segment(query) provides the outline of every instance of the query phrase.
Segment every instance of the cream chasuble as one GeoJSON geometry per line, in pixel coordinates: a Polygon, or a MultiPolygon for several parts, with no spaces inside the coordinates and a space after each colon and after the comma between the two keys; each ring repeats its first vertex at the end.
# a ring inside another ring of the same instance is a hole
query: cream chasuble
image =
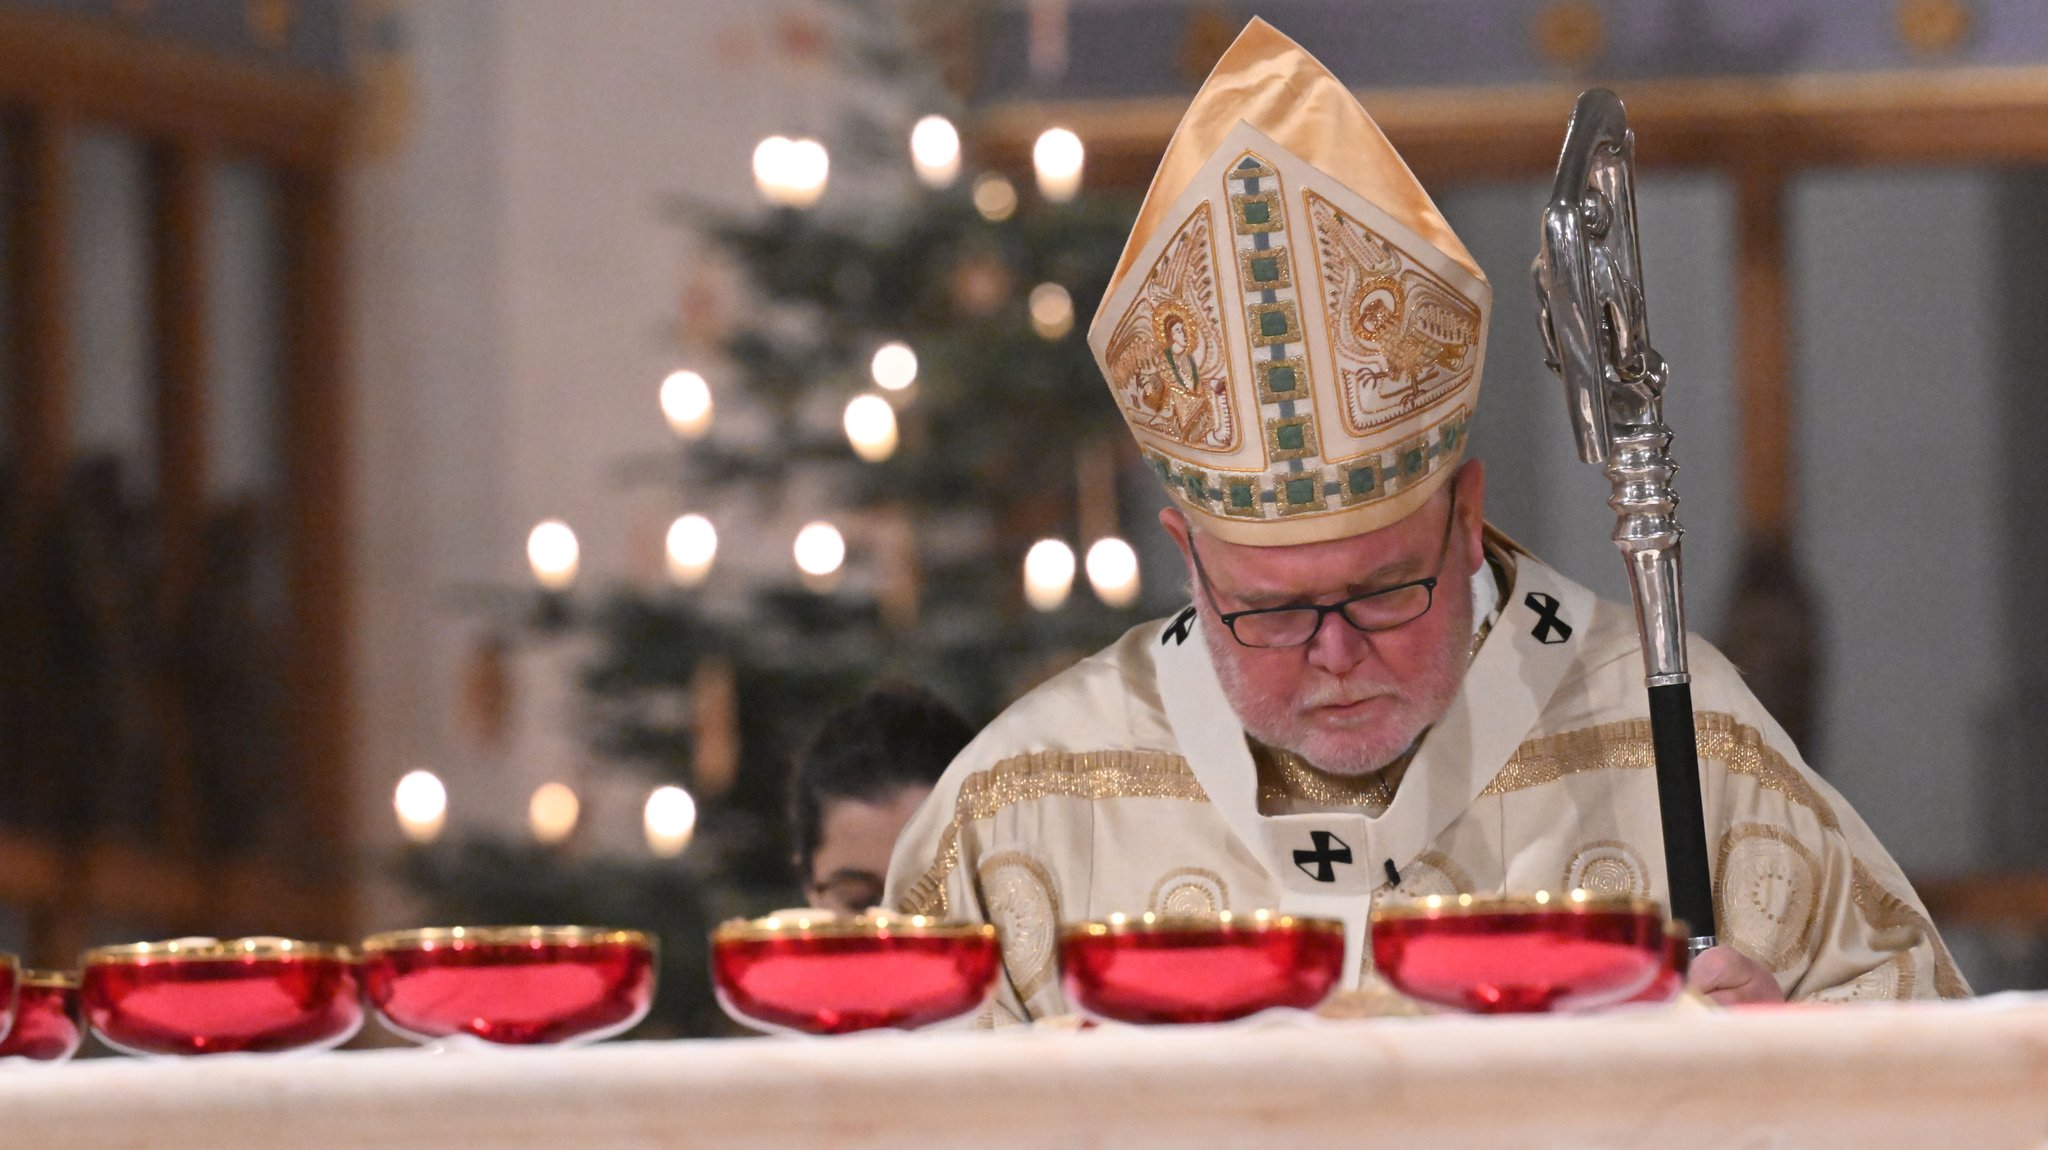
{"type": "MultiPolygon", "coordinates": [[[[1516,556],[1512,586],[1449,711],[1426,735],[1384,808],[1332,778],[1261,808],[1259,767],[1213,671],[1195,613],[1143,625],[1012,705],[959,756],[895,847],[886,904],[907,911],[996,924],[1007,973],[986,1023],[1065,1014],[1055,965],[1059,924],[1148,911],[1200,915],[1267,908],[1340,919],[1347,925],[1347,988],[1370,976],[1366,920],[1375,899],[1398,895],[1584,889],[1667,900],[1649,726],[1634,617],[1524,554],[1516,556]]],[[[1772,966],[1789,998],[1832,1000],[1965,996],[1969,992],[1911,888],[1879,843],[1839,795],[1817,777],[1719,653],[1695,636],[1689,645],[1720,940],[1772,966]]]]}

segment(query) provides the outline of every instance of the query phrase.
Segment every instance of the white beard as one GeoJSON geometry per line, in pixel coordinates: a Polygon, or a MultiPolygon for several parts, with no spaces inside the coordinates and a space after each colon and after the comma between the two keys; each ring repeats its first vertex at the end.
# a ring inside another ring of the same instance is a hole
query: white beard
{"type": "MultiPolygon", "coordinates": [[[[1380,770],[1400,757],[1446,712],[1459,691],[1469,662],[1472,606],[1468,598],[1455,609],[1440,601],[1437,609],[1455,611],[1448,639],[1421,674],[1401,682],[1382,681],[1355,675],[1340,679],[1317,673],[1297,698],[1282,700],[1258,697],[1237,659],[1242,649],[1224,626],[1208,624],[1202,628],[1222,688],[1244,729],[1261,743],[1297,754],[1317,769],[1334,775],[1359,776],[1380,770]],[[1316,721],[1307,717],[1313,708],[1376,696],[1393,696],[1392,710],[1354,723],[1316,721]]],[[[1342,620],[1329,619],[1324,626],[1346,626],[1342,620]]]]}

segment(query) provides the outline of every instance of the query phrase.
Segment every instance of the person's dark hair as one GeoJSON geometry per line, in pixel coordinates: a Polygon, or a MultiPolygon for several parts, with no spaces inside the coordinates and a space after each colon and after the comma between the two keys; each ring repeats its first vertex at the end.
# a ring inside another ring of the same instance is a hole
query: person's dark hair
{"type": "Polygon", "coordinates": [[[875,687],[855,703],[829,716],[796,756],[791,777],[789,817],[799,881],[808,885],[821,834],[823,810],[827,802],[846,799],[870,802],[885,800],[904,786],[932,787],[951,761],[974,736],[975,730],[955,709],[927,689],[908,682],[892,681],[875,687]]]}

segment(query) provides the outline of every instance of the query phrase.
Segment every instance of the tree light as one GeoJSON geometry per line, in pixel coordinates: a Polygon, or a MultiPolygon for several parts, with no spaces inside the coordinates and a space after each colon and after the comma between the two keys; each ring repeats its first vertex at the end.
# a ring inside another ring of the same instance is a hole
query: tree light
{"type": "Polygon", "coordinates": [[[713,404],[711,392],[703,376],[693,370],[680,370],[669,373],[660,387],[660,404],[665,417],[675,434],[685,439],[694,439],[703,435],[710,426],[713,404]]]}
{"type": "Polygon", "coordinates": [[[403,776],[394,789],[393,806],[401,830],[410,841],[423,844],[433,841],[444,828],[447,808],[447,791],[437,775],[425,770],[414,770],[403,776]]]}
{"type": "Polygon", "coordinates": [[[658,856],[672,858],[681,854],[692,836],[697,817],[696,802],[686,791],[675,785],[664,785],[653,790],[646,801],[643,818],[644,831],[650,849],[658,856]]]}
{"type": "Polygon", "coordinates": [[[1010,218],[1016,210],[1018,199],[1014,185],[1005,177],[996,173],[989,173],[977,178],[972,190],[972,199],[978,213],[989,222],[999,222],[1010,218]]]}
{"type": "Polygon", "coordinates": [[[1074,323],[1074,310],[1070,294],[1061,284],[1047,281],[1034,287],[1028,296],[1028,307],[1034,332],[1047,341],[1056,341],[1067,335],[1074,323]]]}
{"type": "Polygon", "coordinates": [[[893,409],[888,402],[879,396],[869,394],[856,397],[849,402],[844,412],[843,423],[846,434],[856,453],[866,462],[881,462],[892,454],[898,443],[897,423],[893,409]]]}
{"type": "Polygon", "coordinates": [[[813,205],[823,194],[829,177],[829,154],[818,140],[807,138],[791,139],[777,135],[764,138],[753,152],[753,172],[757,188],[763,198],[774,204],[803,208],[813,205]]]}
{"type": "Polygon", "coordinates": [[[1041,133],[1034,144],[1033,161],[1039,191],[1044,198],[1053,202],[1065,202],[1072,199],[1080,189],[1084,162],[1084,147],[1078,136],[1067,128],[1055,127],[1041,133]]]}
{"type": "Polygon", "coordinates": [[[530,798],[528,815],[530,826],[537,841],[545,845],[560,844],[572,834],[580,818],[580,801],[572,788],[560,782],[548,782],[536,789],[530,798]]]}
{"type": "Polygon", "coordinates": [[[1036,542],[1027,553],[1024,564],[1024,589],[1027,602],[1039,611],[1053,611],[1064,603],[1071,589],[1076,569],[1075,555],[1070,547],[1062,541],[1048,538],[1036,542]]]}
{"type": "Polygon", "coordinates": [[[917,378],[918,362],[915,353],[908,345],[898,341],[893,341],[878,347],[871,360],[871,375],[877,386],[889,391],[900,391],[910,386],[917,378]]]}
{"type": "Polygon", "coordinates": [[[546,590],[563,591],[575,582],[580,563],[580,549],[575,533],[567,524],[557,519],[548,519],[537,524],[530,533],[527,542],[527,556],[533,576],[546,590]]]}
{"type": "Polygon", "coordinates": [[[718,543],[715,526],[703,515],[692,513],[677,518],[668,529],[665,546],[668,571],[672,581],[681,586],[696,586],[707,577],[716,555],[718,543]]]}
{"type": "Polygon", "coordinates": [[[1097,540],[1090,548],[1086,557],[1086,571],[1090,584],[1098,598],[1111,607],[1120,608],[1128,606],[1136,599],[1139,589],[1139,574],[1136,554],[1131,546],[1122,539],[1112,536],[1097,540]]]}
{"type": "Polygon", "coordinates": [[[960,138],[953,124],[942,116],[928,115],[919,120],[912,129],[910,145],[914,166],[919,179],[932,188],[947,188],[957,177],[960,166],[960,138]]]}
{"type": "Polygon", "coordinates": [[[846,549],[843,537],[837,528],[825,521],[815,521],[802,528],[795,539],[794,556],[799,569],[811,577],[825,577],[837,572],[844,562],[846,549]]]}

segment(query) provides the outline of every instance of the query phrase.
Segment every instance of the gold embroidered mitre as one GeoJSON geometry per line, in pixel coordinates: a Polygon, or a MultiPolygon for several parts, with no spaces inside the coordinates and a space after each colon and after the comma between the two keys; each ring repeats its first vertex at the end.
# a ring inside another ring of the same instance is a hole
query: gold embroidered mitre
{"type": "Polygon", "coordinates": [[[1461,458],[1480,383],[1491,295],[1484,275],[1372,119],[1342,84],[1302,48],[1255,18],[1218,62],[1173,135],[1088,335],[1091,349],[1144,455],[1198,527],[1230,542],[1275,546],[1335,539],[1378,529],[1411,513],[1443,483],[1461,458]]]}

